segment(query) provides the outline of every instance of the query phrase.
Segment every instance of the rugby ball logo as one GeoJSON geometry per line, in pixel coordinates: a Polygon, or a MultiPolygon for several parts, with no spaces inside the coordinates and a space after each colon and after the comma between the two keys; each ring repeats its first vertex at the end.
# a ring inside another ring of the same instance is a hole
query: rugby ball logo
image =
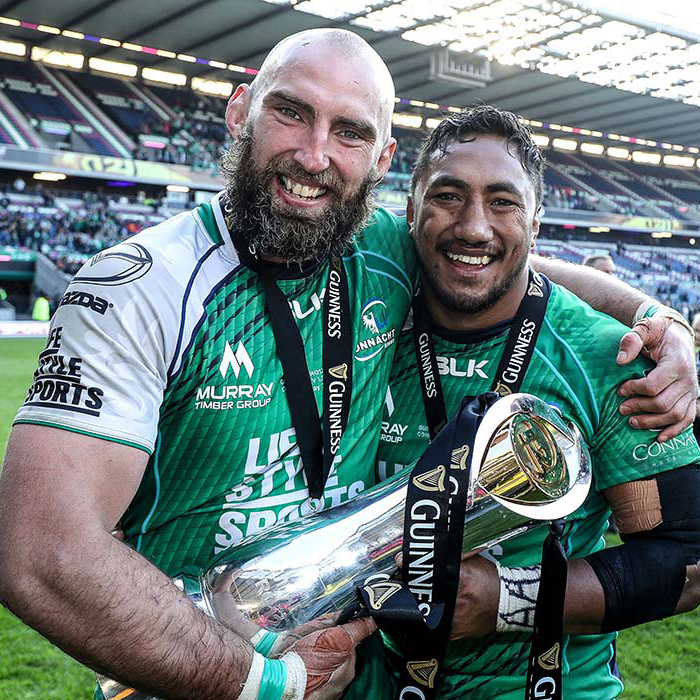
{"type": "Polygon", "coordinates": [[[92,258],[87,265],[75,276],[74,280],[87,284],[92,284],[106,286],[116,286],[126,284],[141,278],[151,269],[153,262],[152,256],[146,248],[137,243],[123,243],[114,249],[99,253],[92,258]]]}

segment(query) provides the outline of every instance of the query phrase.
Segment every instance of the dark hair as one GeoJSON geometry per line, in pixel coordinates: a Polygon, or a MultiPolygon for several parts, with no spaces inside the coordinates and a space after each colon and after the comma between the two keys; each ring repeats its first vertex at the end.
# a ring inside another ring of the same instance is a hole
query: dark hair
{"type": "Polygon", "coordinates": [[[509,150],[512,143],[516,147],[520,163],[529,176],[534,188],[537,206],[541,204],[543,183],[544,158],[539,148],[533,139],[530,129],[512,112],[504,111],[490,105],[481,105],[468,108],[457,114],[446,116],[422,144],[414,169],[411,184],[411,192],[414,193],[418,182],[423,176],[436,152],[439,159],[444,156],[451,142],[465,143],[473,140],[479,134],[487,134],[507,138],[509,150]]]}
{"type": "Polygon", "coordinates": [[[583,259],[581,264],[585,266],[589,266],[593,267],[597,261],[602,260],[607,260],[614,261],[611,255],[603,253],[599,253],[595,254],[591,254],[587,256],[583,259]]]}

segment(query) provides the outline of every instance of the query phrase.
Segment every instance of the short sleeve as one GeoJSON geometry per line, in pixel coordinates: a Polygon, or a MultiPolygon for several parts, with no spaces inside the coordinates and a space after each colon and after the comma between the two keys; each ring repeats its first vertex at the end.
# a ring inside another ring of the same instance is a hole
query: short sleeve
{"type": "Polygon", "coordinates": [[[126,444],[152,452],[157,434],[159,413],[167,380],[168,363],[173,351],[173,340],[177,335],[179,282],[171,277],[166,267],[144,243],[132,239],[97,255],[85,264],[69,285],[51,322],[47,346],[40,356],[32,384],[14,422],[47,425],[126,444]]]}
{"type": "Polygon", "coordinates": [[[669,441],[662,443],[657,442],[658,431],[634,429],[629,424],[629,417],[621,415],[618,409],[624,398],[617,395],[616,390],[620,383],[632,378],[639,378],[653,366],[647,360],[638,360],[617,375],[615,383],[606,387],[600,398],[600,423],[592,445],[596,486],[601,491],[611,486],[635,480],[700,461],[700,452],[691,428],[669,441]]]}

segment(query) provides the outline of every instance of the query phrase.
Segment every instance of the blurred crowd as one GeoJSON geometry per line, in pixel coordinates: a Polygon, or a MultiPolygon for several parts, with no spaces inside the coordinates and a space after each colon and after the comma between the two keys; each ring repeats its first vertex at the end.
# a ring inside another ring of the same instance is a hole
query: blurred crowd
{"type": "Polygon", "coordinates": [[[74,275],[87,258],[140,231],[143,226],[141,222],[123,217],[110,210],[108,199],[103,195],[86,191],[83,195],[83,205],[77,209],[62,209],[53,207],[53,197],[49,194],[44,195],[44,208],[24,207],[20,210],[10,210],[7,196],[0,198],[0,246],[9,246],[41,252],[54,262],[59,269],[69,274],[74,275]]]}

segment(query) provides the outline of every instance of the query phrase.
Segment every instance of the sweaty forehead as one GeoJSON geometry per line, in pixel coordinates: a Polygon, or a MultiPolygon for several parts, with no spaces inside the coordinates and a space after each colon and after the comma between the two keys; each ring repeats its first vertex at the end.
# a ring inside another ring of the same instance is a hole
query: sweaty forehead
{"type": "Polygon", "coordinates": [[[345,110],[351,109],[355,117],[381,119],[383,101],[387,101],[386,87],[381,84],[381,76],[371,57],[364,55],[360,52],[353,53],[325,42],[295,44],[282,53],[263,78],[263,95],[277,89],[291,93],[315,107],[315,101],[324,107],[334,105],[345,110]]]}
{"type": "Polygon", "coordinates": [[[450,176],[461,180],[472,189],[482,189],[497,183],[511,183],[524,193],[530,192],[534,197],[534,187],[518,156],[517,147],[509,144],[504,137],[480,134],[474,136],[473,140],[463,142],[451,141],[444,155],[434,152],[430,160],[424,181],[427,188],[433,182],[445,176],[450,176]]]}

